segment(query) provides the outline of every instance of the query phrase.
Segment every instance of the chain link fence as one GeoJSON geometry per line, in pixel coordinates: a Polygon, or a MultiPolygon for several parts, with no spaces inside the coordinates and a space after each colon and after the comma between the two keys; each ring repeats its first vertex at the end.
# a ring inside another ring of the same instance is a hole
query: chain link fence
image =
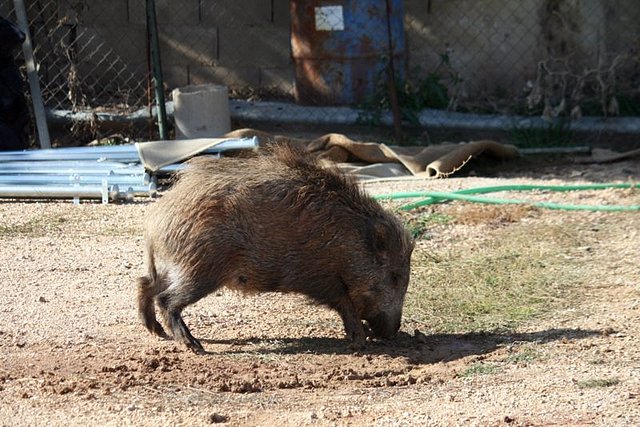
{"type": "Polygon", "coordinates": [[[541,115],[548,118],[567,115],[577,118],[583,115],[640,115],[640,74],[638,66],[640,61],[640,4],[633,1],[597,1],[528,0],[519,2],[499,1],[434,1],[406,1],[416,6],[415,15],[406,15],[407,31],[413,37],[409,49],[409,64],[423,71],[412,79],[422,85],[416,91],[435,92],[430,101],[433,107],[482,113],[541,115]],[[426,5],[426,11],[421,11],[419,19],[417,9],[426,5]]]}
{"type": "MultiPolygon", "coordinates": [[[[578,121],[586,116],[609,117],[640,117],[640,3],[634,0],[520,0],[370,0],[366,1],[240,0],[155,0],[164,83],[167,93],[179,86],[210,83],[228,85],[232,100],[279,102],[291,105],[348,103],[356,109],[354,124],[389,125],[396,113],[405,129],[425,129],[472,128],[497,130],[512,126],[508,120],[487,127],[487,117],[536,118],[548,123],[578,121]],[[397,84],[388,84],[391,75],[397,84]],[[347,36],[355,28],[356,36],[347,36]]],[[[35,0],[27,2],[29,23],[45,104],[48,109],[126,114],[148,107],[152,100],[145,5],[143,0],[35,0]]],[[[315,121],[330,123],[335,115],[346,114],[344,109],[300,107],[294,115],[312,129],[315,121]]],[[[0,14],[14,20],[13,1],[2,0],[0,14]]]]}

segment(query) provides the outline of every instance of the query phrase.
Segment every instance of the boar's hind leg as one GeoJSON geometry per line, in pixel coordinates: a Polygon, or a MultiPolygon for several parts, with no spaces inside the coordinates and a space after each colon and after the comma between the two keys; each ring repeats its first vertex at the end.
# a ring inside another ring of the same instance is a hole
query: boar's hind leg
{"type": "Polygon", "coordinates": [[[140,319],[145,327],[151,332],[163,338],[168,338],[168,336],[158,321],[156,320],[154,302],[154,297],[158,291],[153,280],[148,276],[138,278],[138,306],[140,319]]]}
{"type": "Polygon", "coordinates": [[[175,340],[183,342],[189,348],[198,353],[205,353],[204,349],[199,341],[192,336],[181,315],[182,309],[188,305],[195,303],[200,297],[200,295],[195,295],[184,291],[184,287],[178,286],[174,287],[172,286],[159,294],[157,298],[158,305],[163,314],[175,340]]]}
{"type": "Polygon", "coordinates": [[[365,330],[352,302],[350,298],[345,295],[338,303],[337,307],[336,307],[343,321],[347,338],[352,342],[350,346],[353,349],[359,349],[363,347],[365,342],[366,336],[365,330]]]}

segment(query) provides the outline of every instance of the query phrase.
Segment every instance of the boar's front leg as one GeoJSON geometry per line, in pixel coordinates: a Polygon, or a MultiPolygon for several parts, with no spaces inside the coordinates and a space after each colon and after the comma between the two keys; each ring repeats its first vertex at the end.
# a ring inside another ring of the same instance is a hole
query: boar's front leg
{"type": "Polygon", "coordinates": [[[365,345],[366,335],[364,327],[349,296],[345,295],[339,300],[336,308],[340,315],[343,321],[347,339],[351,340],[350,348],[356,350],[360,349],[365,345]]]}

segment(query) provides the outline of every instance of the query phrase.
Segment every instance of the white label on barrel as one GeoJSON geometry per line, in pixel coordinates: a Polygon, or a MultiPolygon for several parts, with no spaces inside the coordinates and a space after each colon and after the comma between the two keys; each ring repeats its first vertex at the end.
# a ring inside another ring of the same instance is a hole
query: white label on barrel
{"type": "Polygon", "coordinates": [[[339,31],[344,30],[343,6],[325,6],[323,7],[315,7],[315,21],[316,31],[339,31]]]}

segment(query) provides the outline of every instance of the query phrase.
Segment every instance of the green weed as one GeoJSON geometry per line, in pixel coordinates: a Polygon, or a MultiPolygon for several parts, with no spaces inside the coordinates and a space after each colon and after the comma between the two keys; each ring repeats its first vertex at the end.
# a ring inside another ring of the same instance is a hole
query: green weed
{"type": "Polygon", "coordinates": [[[516,353],[509,355],[504,361],[510,364],[525,364],[530,363],[538,359],[540,356],[536,351],[530,348],[526,348],[516,353]]]}
{"type": "Polygon", "coordinates": [[[577,382],[578,387],[583,388],[603,388],[607,387],[614,386],[620,383],[620,380],[617,378],[604,378],[600,379],[593,379],[581,381],[577,382]]]}
{"type": "Polygon", "coordinates": [[[510,142],[520,148],[557,147],[562,147],[572,145],[575,139],[575,132],[570,129],[568,120],[557,119],[559,120],[549,124],[545,128],[514,126],[510,132],[510,142]]]}
{"type": "MultiPolygon", "coordinates": [[[[440,63],[432,70],[426,73],[417,67],[413,72],[411,78],[403,79],[397,79],[395,86],[399,106],[403,122],[412,126],[420,126],[419,113],[424,109],[447,109],[457,100],[459,89],[462,83],[460,75],[452,66],[448,53],[441,53],[440,58],[440,63]]],[[[391,101],[389,95],[388,79],[386,67],[382,67],[381,71],[377,77],[376,89],[360,107],[360,113],[358,119],[359,123],[376,126],[380,125],[383,112],[391,110],[391,101]]],[[[388,64],[388,57],[381,60],[388,64]]]]}
{"type": "Polygon", "coordinates": [[[414,239],[422,239],[420,238],[428,239],[428,229],[435,225],[445,225],[451,223],[454,219],[452,216],[440,213],[429,213],[427,214],[421,214],[417,216],[413,216],[406,220],[405,224],[407,228],[412,235],[414,239]]]}
{"type": "Polygon", "coordinates": [[[488,375],[495,374],[500,372],[500,368],[495,365],[491,364],[481,363],[475,363],[457,375],[462,378],[466,378],[481,375],[488,375]]]}

